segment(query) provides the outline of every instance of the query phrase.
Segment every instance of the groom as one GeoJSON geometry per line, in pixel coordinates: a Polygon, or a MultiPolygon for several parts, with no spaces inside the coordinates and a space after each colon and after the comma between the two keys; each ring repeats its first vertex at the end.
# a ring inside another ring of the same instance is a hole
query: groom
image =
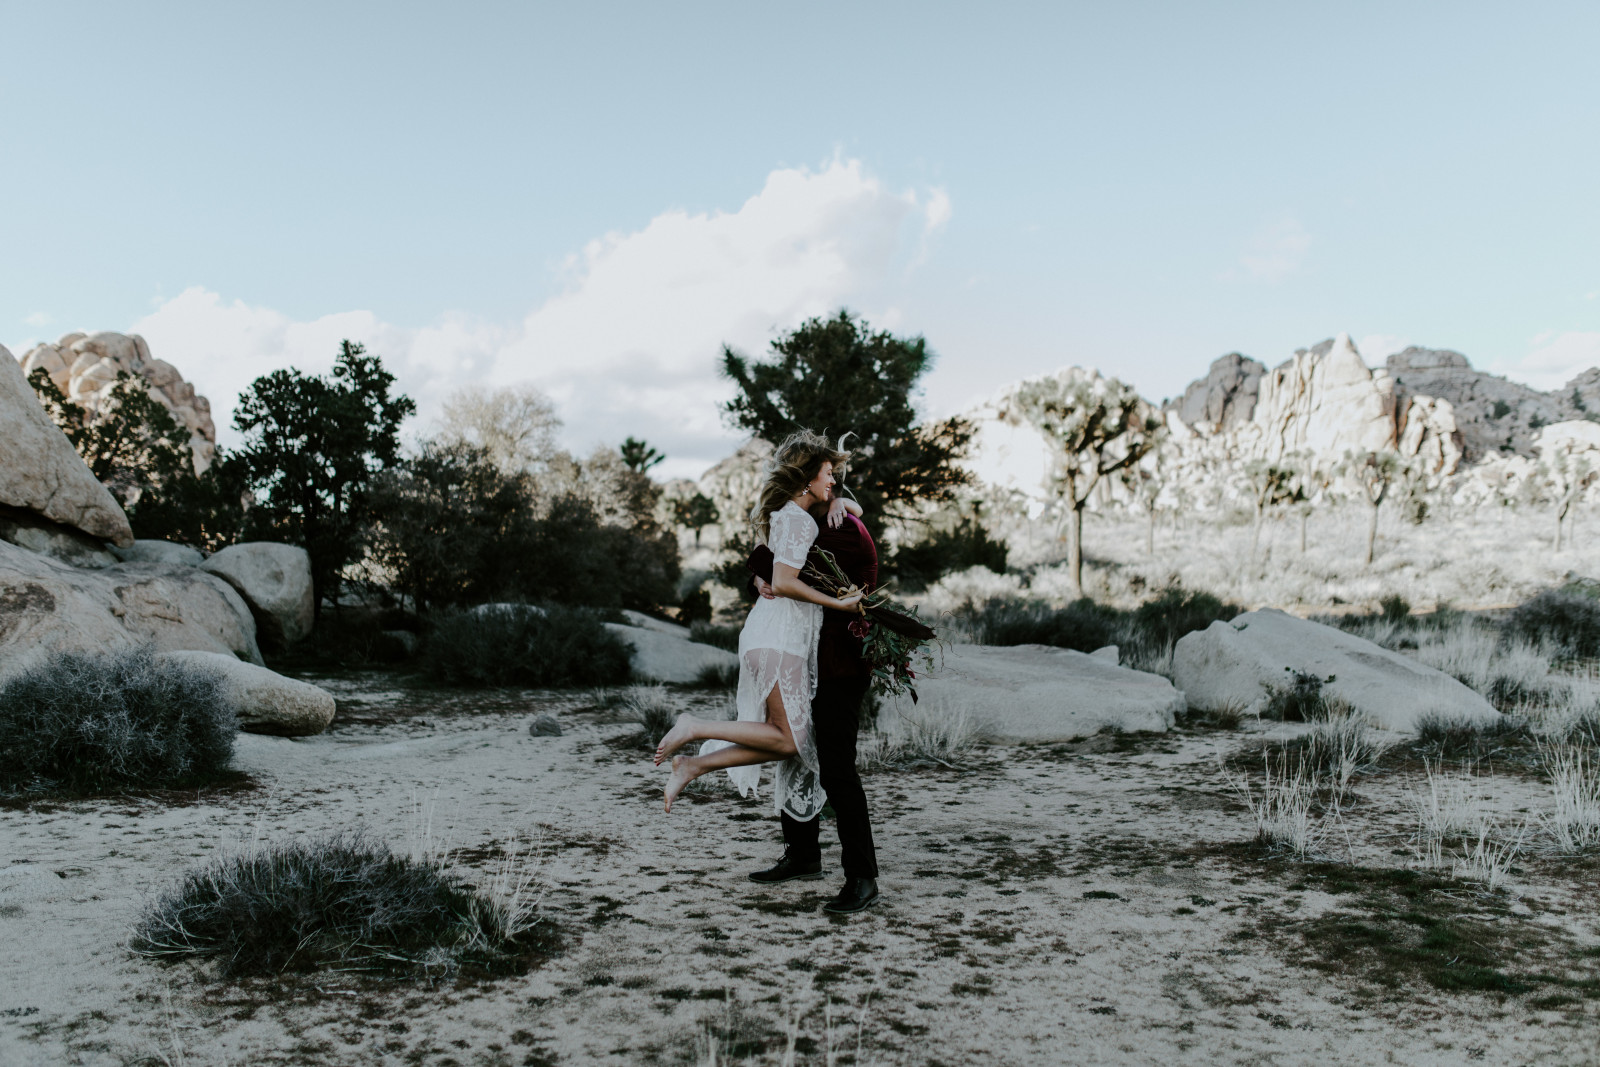
{"type": "MultiPolygon", "coordinates": [[[[877,868],[866,796],[855,764],[860,709],[870,681],[869,666],[862,657],[862,640],[848,629],[861,616],[825,608],[819,637],[817,690],[812,705],[812,728],[818,756],[821,783],[834,810],[846,882],[836,898],[823,906],[826,912],[847,914],[863,910],[878,900],[877,868]]],[[[874,541],[861,521],[845,511],[837,528],[829,525],[827,505],[819,504],[810,511],[820,530],[811,552],[830,551],[851,582],[865,590],[875,587],[877,576],[877,555],[874,541]]],[[[785,813],[780,814],[787,851],[774,867],[750,874],[750,879],[763,884],[822,877],[818,817],[801,823],[785,813]]],[[[760,595],[771,599],[772,553],[766,546],[757,546],[746,561],[760,595]]]]}

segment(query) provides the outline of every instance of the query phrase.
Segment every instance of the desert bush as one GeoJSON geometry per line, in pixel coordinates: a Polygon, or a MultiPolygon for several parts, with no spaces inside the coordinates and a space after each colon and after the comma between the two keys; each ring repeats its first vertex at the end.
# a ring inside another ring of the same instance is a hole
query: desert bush
{"type": "Polygon", "coordinates": [[[737,687],[740,669],[736,663],[722,666],[708,665],[700,669],[693,683],[695,687],[717,689],[737,687]]]}
{"type": "Polygon", "coordinates": [[[1379,735],[1345,704],[1336,698],[1322,700],[1322,716],[1313,722],[1311,730],[1285,747],[1287,751],[1298,750],[1303,765],[1315,781],[1329,790],[1336,801],[1342,801],[1348,794],[1355,774],[1374,768],[1386,745],[1379,735]]]}
{"type": "Polygon", "coordinates": [[[1189,708],[1182,718],[1182,724],[1187,726],[1230,731],[1239,729],[1242,725],[1245,709],[1241,703],[1229,701],[1214,709],[1189,708]]]}
{"type": "Polygon", "coordinates": [[[1330,713],[1328,697],[1323,690],[1325,685],[1334,681],[1334,677],[1323,678],[1312,673],[1300,671],[1285,667],[1289,680],[1281,685],[1267,686],[1267,699],[1259,717],[1265,719],[1296,722],[1309,722],[1328,718],[1330,713]]]}
{"type": "Polygon", "coordinates": [[[187,785],[213,778],[227,769],[239,724],[217,675],[188,665],[158,661],[148,649],[109,654],[60,653],[0,686],[0,794],[29,795],[47,792],[95,793],[128,788],[154,788],[187,785]]]}
{"type": "Polygon", "coordinates": [[[623,693],[619,706],[622,713],[628,720],[635,722],[641,727],[639,738],[640,747],[653,750],[676,723],[680,710],[664,685],[634,685],[623,693]]]}
{"type": "Polygon", "coordinates": [[[1242,612],[1238,606],[1224,603],[1217,597],[1207,592],[1186,590],[1177,584],[1162,589],[1154,598],[1133,609],[1132,620],[1137,636],[1155,647],[1174,644],[1188,633],[1204,629],[1217,620],[1230,621],[1242,612]]]}
{"type": "Polygon", "coordinates": [[[684,625],[709,624],[713,617],[713,608],[709,589],[697,588],[681,597],[678,612],[678,621],[684,625]]]}
{"type": "Polygon", "coordinates": [[[1464,720],[1434,712],[1423,712],[1416,721],[1417,738],[1414,747],[1420,751],[1439,759],[1477,760],[1497,753],[1507,747],[1530,740],[1532,735],[1527,720],[1512,716],[1502,716],[1492,721],[1464,720]]]}
{"type": "Polygon", "coordinates": [[[977,609],[962,614],[978,643],[991,645],[1045,644],[1087,652],[1116,643],[1125,631],[1123,619],[1115,609],[1097,604],[1089,598],[1081,598],[1062,608],[1052,608],[1042,603],[994,597],[977,609]]]}
{"type": "Polygon", "coordinates": [[[740,635],[742,627],[734,626],[719,626],[706,622],[697,622],[690,627],[690,640],[720,648],[737,654],[740,635]]]}
{"type": "Polygon", "coordinates": [[[919,591],[946,574],[980,566],[1000,575],[1006,571],[1008,550],[1005,542],[992,539],[987,529],[972,516],[965,516],[950,529],[937,530],[921,542],[901,547],[894,554],[886,570],[899,579],[906,591],[919,591]]]}
{"type": "Polygon", "coordinates": [[[597,611],[551,605],[540,607],[529,605],[475,610],[445,617],[436,623],[426,636],[421,660],[424,671],[435,681],[450,685],[517,685],[550,686],[607,685],[625,681],[630,675],[630,647],[605,628],[597,611]]]}
{"type": "Polygon", "coordinates": [[[165,960],[216,959],[224,976],[263,975],[322,967],[404,973],[449,972],[473,956],[484,962],[524,947],[541,922],[528,894],[533,882],[513,851],[488,892],[477,892],[436,860],[400,855],[358,833],[295,841],[221,858],[190,874],[150,904],[136,926],[131,947],[141,955],[165,960]]]}
{"type": "Polygon", "coordinates": [[[1406,621],[1410,618],[1411,610],[1411,605],[1405,598],[1397,594],[1392,594],[1379,599],[1380,615],[1387,621],[1393,623],[1398,623],[1406,621]]]}
{"type": "Polygon", "coordinates": [[[1550,644],[1562,649],[1567,655],[1588,658],[1600,656],[1600,601],[1584,594],[1563,589],[1543,591],[1515,608],[1505,624],[1505,634],[1510,637],[1519,637],[1533,644],[1550,644]]]}

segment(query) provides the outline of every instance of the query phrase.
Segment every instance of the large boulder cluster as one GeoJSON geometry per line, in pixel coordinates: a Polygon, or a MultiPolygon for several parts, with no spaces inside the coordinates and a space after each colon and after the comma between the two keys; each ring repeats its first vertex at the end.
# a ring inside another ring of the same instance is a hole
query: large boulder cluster
{"type": "MultiPolygon", "coordinates": [[[[196,433],[196,445],[215,441],[207,406],[170,366],[150,358],[147,346],[138,336],[70,334],[55,346],[39,345],[20,363],[0,346],[0,684],[59,652],[117,651],[146,646],[161,654],[182,655],[221,673],[245,729],[291,735],[321,732],[333,716],[333,698],[317,688],[279,676],[262,665],[261,646],[284,647],[308,635],[314,609],[309,556],[299,547],[264,543],[234,545],[208,558],[193,547],[136,539],[120,504],[92,473],[38,401],[25,373],[43,366],[73,401],[93,408],[120,369],[142,374],[159,397],[196,433]]],[[[197,449],[197,463],[210,460],[211,450],[197,449]]]]}
{"type": "Polygon", "coordinates": [[[21,366],[25,376],[42,367],[66,397],[94,415],[106,401],[120,372],[144,378],[150,395],[170,411],[178,423],[191,431],[190,443],[197,472],[203,472],[213,460],[216,444],[216,432],[208,399],[200,395],[169,362],[153,358],[148,345],[142,336],[105,331],[88,334],[77,332],[67,334],[54,343],[40,343],[22,355],[21,366]]]}

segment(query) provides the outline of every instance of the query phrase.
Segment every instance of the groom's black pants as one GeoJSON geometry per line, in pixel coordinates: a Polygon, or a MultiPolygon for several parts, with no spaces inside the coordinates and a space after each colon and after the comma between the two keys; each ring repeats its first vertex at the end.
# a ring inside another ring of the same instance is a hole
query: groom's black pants
{"type": "MultiPolygon", "coordinates": [[[[821,782],[834,813],[842,851],[842,864],[846,877],[877,879],[878,874],[866,795],[855,763],[860,710],[870,679],[863,677],[820,680],[812,705],[812,727],[818,756],[821,782]]],[[[802,863],[820,859],[819,818],[802,823],[783,813],[782,818],[784,838],[791,857],[802,863]]]]}

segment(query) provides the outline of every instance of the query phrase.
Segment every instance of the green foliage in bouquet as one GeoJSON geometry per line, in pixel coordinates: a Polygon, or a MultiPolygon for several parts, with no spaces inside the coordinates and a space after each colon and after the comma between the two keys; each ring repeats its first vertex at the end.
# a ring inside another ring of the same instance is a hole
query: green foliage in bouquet
{"type": "MultiPolygon", "coordinates": [[[[866,594],[863,601],[863,617],[850,624],[850,633],[863,640],[862,655],[871,672],[871,691],[875,696],[908,694],[915,704],[917,697],[912,659],[918,657],[931,666],[931,643],[937,640],[937,632],[918,617],[916,608],[892,607],[886,591],[879,589],[866,594]]],[[[815,554],[825,564],[826,572],[809,563],[804,573],[814,586],[841,598],[863,591],[850,580],[831,553],[818,549],[815,554]]]]}

